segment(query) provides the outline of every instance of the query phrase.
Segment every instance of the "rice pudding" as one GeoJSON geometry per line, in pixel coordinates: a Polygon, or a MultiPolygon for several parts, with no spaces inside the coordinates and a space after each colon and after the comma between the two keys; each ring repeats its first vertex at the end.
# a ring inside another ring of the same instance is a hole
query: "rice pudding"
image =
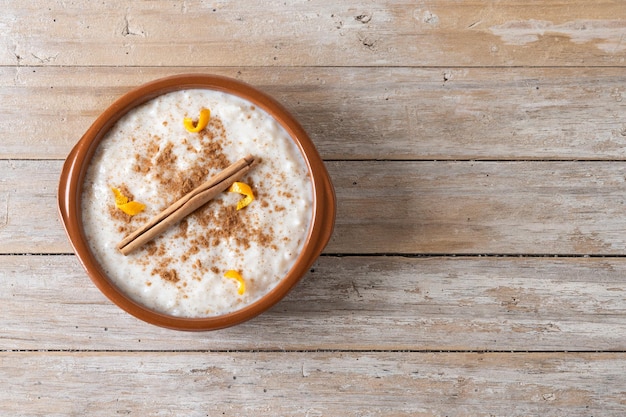
{"type": "Polygon", "coordinates": [[[294,264],[306,239],[312,218],[313,192],[308,168],[298,147],[279,123],[268,114],[251,103],[231,94],[205,89],[177,91],[161,95],[132,110],[120,119],[101,140],[92,158],[84,179],[82,194],[82,221],[85,235],[94,256],[110,280],[122,291],[139,303],[158,312],[179,317],[210,317],[232,312],[252,303],[270,291],[288,272],[294,264]],[[240,193],[224,192],[150,242],[125,257],[117,248],[117,244],[134,230],[210,177],[250,153],[259,161],[241,181],[251,188],[255,199],[238,211],[237,206],[243,197],[240,193]],[[189,132],[182,121],[186,118],[197,118],[202,108],[211,109],[208,126],[198,132],[189,132]],[[113,189],[146,207],[138,213],[130,215],[119,209],[113,189]]]}

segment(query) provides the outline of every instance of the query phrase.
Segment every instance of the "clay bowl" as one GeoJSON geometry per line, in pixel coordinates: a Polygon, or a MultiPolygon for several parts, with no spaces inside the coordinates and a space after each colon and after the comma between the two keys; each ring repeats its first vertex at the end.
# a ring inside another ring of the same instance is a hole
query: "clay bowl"
{"type": "Polygon", "coordinates": [[[282,299],[305,274],[329,241],[334,225],[336,206],[334,191],[327,171],[310,138],[292,115],[274,99],[249,85],[233,79],[213,75],[183,74],[156,80],[140,86],[122,96],[101,114],[69,153],[62,170],[58,192],[58,205],[61,219],[67,234],[77,256],[90,278],[106,297],[126,312],[146,322],[159,326],[178,330],[199,331],[219,329],[238,324],[262,313],[282,299]],[[281,124],[298,146],[308,166],[313,186],[313,213],[308,235],[302,249],[290,271],[271,291],[255,302],[239,310],[218,316],[202,318],[187,318],[171,316],[154,311],[134,301],[116,287],[103,271],[89,248],[82,225],[81,206],[81,197],[83,180],[98,143],[112,126],[127,112],[153,98],[172,91],[196,88],[222,91],[242,98],[265,110],[281,124]]]}

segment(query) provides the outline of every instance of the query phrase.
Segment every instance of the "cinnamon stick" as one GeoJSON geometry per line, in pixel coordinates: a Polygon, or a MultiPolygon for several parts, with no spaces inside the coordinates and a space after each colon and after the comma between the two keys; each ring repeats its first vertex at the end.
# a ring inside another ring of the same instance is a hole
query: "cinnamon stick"
{"type": "Polygon", "coordinates": [[[246,174],[255,162],[254,156],[248,155],[228,167],[188,193],[122,240],[116,247],[125,255],[127,255],[151,240],[212,199],[246,174]]]}

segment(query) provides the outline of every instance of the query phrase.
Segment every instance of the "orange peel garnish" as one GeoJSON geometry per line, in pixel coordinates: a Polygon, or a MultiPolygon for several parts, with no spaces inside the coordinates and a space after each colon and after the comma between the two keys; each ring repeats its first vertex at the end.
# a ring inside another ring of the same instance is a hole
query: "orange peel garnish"
{"type": "Polygon", "coordinates": [[[238,202],[236,209],[238,210],[242,209],[251,203],[254,199],[254,195],[250,186],[242,182],[234,182],[228,189],[229,192],[233,192],[241,194],[246,196],[238,202]]]}
{"type": "Polygon", "coordinates": [[[117,208],[118,208],[128,215],[133,216],[139,213],[145,209],[145,205],[136,201],[129,201],[128,197],[124,196],[118,188],[111,187],[115,197],[115,204],[117,208]]]}
{"type": "Polygon", "coordinates": [[[224,275],[224,277],[236,280],[238,283],[238,293],[239,295],[243,295],[245,291],[245,282],[239,272],[235,270],[227,270],[224,275]]]}
{"type": "Polygon", "coordinates": [[[183,119],[183,123],[187,131],[194,133],[200,132],[202,130],[207,126],[210,118],[210,110],[202,107],[197,123],[193,122],[192,118],[186,117],[183,119]]]}

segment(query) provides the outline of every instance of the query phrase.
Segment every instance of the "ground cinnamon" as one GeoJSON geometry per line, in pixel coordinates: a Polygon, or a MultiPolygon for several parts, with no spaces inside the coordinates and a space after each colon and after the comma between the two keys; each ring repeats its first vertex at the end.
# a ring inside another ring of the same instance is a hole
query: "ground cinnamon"
{"type": "Polygon", "coordinates": [[[153,239],[171,226],[177,223],[212,199],[246,174],[250,169],[254,162],[254,157],[248,155],[228,167],[178,200],[134,232],[121,241],[117,246],[122,253],[126,255],[153,239]]]}

